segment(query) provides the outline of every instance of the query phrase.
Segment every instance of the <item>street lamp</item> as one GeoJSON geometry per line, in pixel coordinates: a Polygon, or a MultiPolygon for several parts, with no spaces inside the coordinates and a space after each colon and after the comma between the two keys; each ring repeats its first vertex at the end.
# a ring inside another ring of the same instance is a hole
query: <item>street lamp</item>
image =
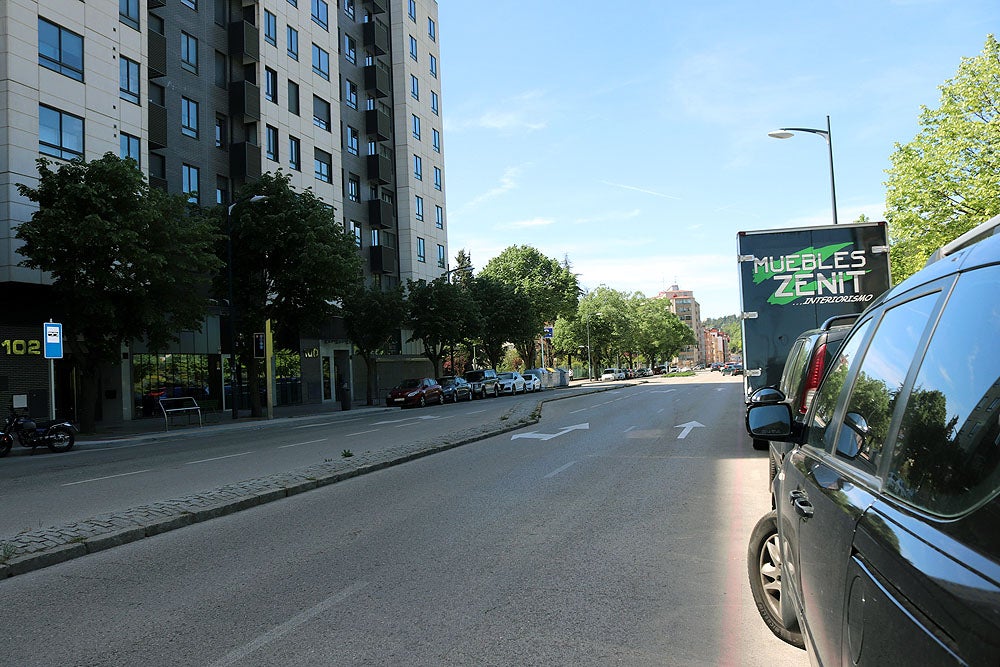
{"type": "Polygon", "coordinates": [[[594,316],[601,316],[603,313],[597,312],[598,313],[589,314],[586,318],[587,343],[588,359],[588,380],[593,381],[592,372],[592,361],[590,339],[590,319],[594,316]]]}
{"type": "Polygon", "coordinates": [[[230,330],[230,377],[232,405],[231,410],[232,420],[238,419],[239,396],[236,384],[237,371],[235,350],[236,336],[235,331],[236,327],[233,268],[233,251],[231,215],[233,210],[238,204],[259,202],[267,199],[267,195],[253,195],[253,196],[235,201],[228,206],[226,222],[227,228],[227,265],[230,330]]]}
{"type": "Polygon", "coordinates": [[[782,128],[769,132],[768,136],[778,139],[784,139],[791,138],[795,132],[804,132],[818,135],[824,138],[828,146],[829,161],[833,219],[833,224],[838,224],[834,174],[834,168],[832,144],[832,139],[829,114],[827,117],[827,130],[806,128],[782,128]]]}

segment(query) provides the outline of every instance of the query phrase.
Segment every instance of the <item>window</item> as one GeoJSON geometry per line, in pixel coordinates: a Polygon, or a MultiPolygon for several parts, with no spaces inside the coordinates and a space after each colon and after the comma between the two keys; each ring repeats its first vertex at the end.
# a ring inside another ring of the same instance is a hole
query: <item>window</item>
{"type": "Polygon", "coordinates": [[[266,127],[265,148],[267,160],[278,161],[279,159],[279,153],[278,146],[279,136],[277,128],[267,125],[266,127]]]}
{"type": "Polygon", "coordinates": [[[350,201],[359,202],[360,200],[360,178],[356,175],[350,173],[348,180],[348,189],[347,196],[350,201]]]}
{"type": "Polygon", "coordinates": [[[439,102],[438,93],[431,91],[431,108],[433,113],[438,114],[439,112],[439,102]]]}
{"type": "Polygon", "coordinates": [[[416,220],[421,221],[424,219],[424,204],[422,196],[415,196],[415,216],[416,220]]]}
{"type": "Polygon", "coordinates": [[[355,0],[344,0],[344,10],[345,14],[351,18],[355,18],[355,0]]]}
{"type": "Polygon", "coordinates": [[[409,38],[409,53],[411,58],[415,61],[418,59],[417,46],[417,40],[411,35],[409,38]]]}
{"type": "Polygon", "coordinates": [[[434,20],[429,17],[428,20],[428,35],[431,41],[436,41],[436,25],[434,20]]]}
{"type": "Polygon", "coordinates": [[[316,179],[327,183],[331,183],[331,172],[332,158],[331,154],[316,148],[314,150],[314,175],[316,179]]]}
{"type": "Polygon", "coordinates": [[[189,195],[188,202],[198,204],[199,180],[200,172],[199,168],[185,164],[182,167],[182,192],[189,195]]]}
{"type": "Polygon", "coordinates": [[[347,125],[347,150],[350,154],[359,155],[359,133],[357,129],[347,125]]]}
{"type": "Polygon", "coordinates": [[[442,190],[442,170],[438,167],[434,167],[434,186],[436,190],[442,190]]]}
{"type": "Polygon", "coordinates": [[[423,238],[417,237],[417,262],[426,262],[425,241],[423,238]]]}
{"type": "Polygon", "coordinates": [[[414,178],[417,180],[422,180],[422,158],[417,155],[413,155],[413,162],[414,178]]]}
{"type": "Polygon", "coordinates": [[[411,20],[415,22],[416,20],[416,0],[409,0],[408,5],[408,15],[411,20]]]}
{"type": "Polygon", "coordinates": [[[298,7],[297,0],[287,0],[289,5],[290,4],[293,7],[298,7]]]}
{"type": "Polygon", "coordinates": [[[329,10],[327,0],[311,0],[311,19],[325,30],[328,30],[328,14],[329,10]]]}
{"type": "Polygon", "coordinates": [[[411,75],[411,96],[415,99],[419,100],[419,80],[415,75],[411,75]]]}
{"type": "Polygon", "coordinates": [[[277,18],[275,14],[267,10],[264,10],[264,37],[266,42],[275,46],[277,45],[277,18]]]}
{"type": "Polygon", "coordinates": [[[38,46],[39,64],[49,69],[79,81],[83,81],[83,37],[46,20],[39,17],[38,22],[38,46]]]}
{"type": "Polygon", "coordinates": [[[356,84],[349,80],[345,80],[345,102],[350,108],[357,109],[358,107],[358,88],[356,84]]]}
{"type": "Polygon", "coordinates": [[[190,8],[194,10],[197,10],[197,0],[181,0],[182,3],[190,8]]]}
{"type": "Polygon", "coordinates": [[[437,78],[437,58],[433,55],[429,55],[429,72],[432,77],[437,78]]]}
{"type": "Polygon", "coordinates": [[[299,94],[299,88],[298,84],[290,80],[288,82],[288,106],[289,112],[297,116],[300,115],[299,94]]]}
{"type": "Polygon", "coordinates": [[[265,88],[264,93],[265,99],[273,103],[277,103],[277,94],[278,76],[276,71],[269,68],[265,68],[265,88]]]}
{"type": "Polygon", "coordinates": [[[123,56],[119,58],[120,72],[120,98],[135,104],[140,104],[140,68],[139,63],[123,56]]]}
{"type": "Polygon", "coordinates": [[[314,95],[313,98],[313,124],[325,130],[330,131],[331,127],[331,118],[330,114],[331,110],[330,103],[314,95]]]}
{"type": "Polygon", "coordinates": [[[435,205],[435,226],[439,229],[444,229],[444,214],[443,209],[440,205],[435,205]]]}
{"type": "Polygon", "coordinates": [[[225,27],[228,23],[228,0],[214,0],[214,22],[221,27],[225,27]]]}
{"type": "Polygon", "coordinates": [[[300,152],[301,148],[299,139],[295,137],[289,136],[289,166],[292,170],[301,171],[301,157],[300,152]]]}
{"type": "Polygon", "coordinates": [[[198,103],[182,96],[181,105],[181,133],[194,138],[198,138],[198,103]]]}
{"type": "Polygon", "coordinates": [[[357,56],[356,51],[357,47],[356,40],[352,37],[348,35],[344,35],[344,49],[345,59],[352,64],[357,64],[357,56]]]}
{"type": "Polygon", "coordinates": [[[446,268],[445,246],[438,244],[437,247],[437,261],[438,267],[442,268],[446,268]]]}
{"type": "Polygon", "coordinates": [[[225,54],[216,50],[214,59],[215,65],[215,84],[216,86],[224,89],[228,87],[227,63],[227,59],[225,54]]]}
{"type": "Polygon", "coordinates": [[[440,133],[437,129],[432,129],[432,147],[435,152],[440,152],[441,148],[440,133]]]}
{"type": "Polygon", "coordinates": [[[181,67],[196,74],[198,70],[198,40],[185,32],[181,32],[181,67]]]}
{"type": "Polygon", "coordinates": [[[139,10],[139,0],[119,0],[119,7],[120,21],[125,24],[139,31],[140,26],[139,19],[140,15],[139,10]]]}
{"type": "Polygon", "coordinates": [[[353,236],[355,244],[359,249],[362,244],[362,229],[360,223],[352,219],[349,223],[349,233],[353,236]]]}
{"type": "Polygon", "coordinates": [[[288,25],[286,34],[287,46],[287,55],[297,62],[299,57],[298,44],[298,31],[294,28],[288,25]]]}
{"type": "Polygon", "coordinates": [[[215,145],[217,148],[224,149],[228,143],[227,128],[227,120],[225,116],[217,115],[215,121],[215,145]]]}
{"type": "Polygon", "coordinates": [[[315,73],[327,80],[330,78],[329,67],[329,53],[314,43],[312,46],[312,68],[315,73]]]}
{"type": "Polygon", "coordinates": [[[135,161],[137,165],[141,167],[140,142],[139,138],[123,132],[120,135],[120,157],[123,159],[129,158],[135,161]]]}
{"type": "Polygon", "coordinates": [[[412,117],[412,133],[414,138],[419,139],[421,135],[420,120],[419,116],[414,114],[412,117]]]}
{"type": "Polygon", "coordinates": [[[228,178],[221,175],[217,175],[216,194],[216,204],[221,205],[229,204],[229,185],[228,178]]]}

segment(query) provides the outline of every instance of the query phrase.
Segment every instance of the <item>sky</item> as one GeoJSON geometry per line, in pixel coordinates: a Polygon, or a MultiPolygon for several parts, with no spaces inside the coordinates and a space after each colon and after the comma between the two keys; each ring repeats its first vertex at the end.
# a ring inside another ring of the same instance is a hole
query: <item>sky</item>
{"type": "Polygon", "coordinates": [[[694,293],[704,319],[739,313],[735,236],[738,231],[832,224],[829,153],[823,136],[801,133],[787,140],[770,139],[767,132],[783,127],[824,129],[830,116],[839,222],[884,219],[886,173],[894,147],[918,136],[921,106],[938,107],[941,85],[954,76],[963,57],[980,55],[988,34],[1000,35],[999,0],[730,1],[634,0],[624,3],[590,0],[523,2],[489,0],[439,0],[439,30],[447,222],[450,263],[461,248],[470,253],[476,271],[510,245],[526,244],[561,262],[567,257],[583,289],[608,288],[653,296],[675,284],[694,293]]]}

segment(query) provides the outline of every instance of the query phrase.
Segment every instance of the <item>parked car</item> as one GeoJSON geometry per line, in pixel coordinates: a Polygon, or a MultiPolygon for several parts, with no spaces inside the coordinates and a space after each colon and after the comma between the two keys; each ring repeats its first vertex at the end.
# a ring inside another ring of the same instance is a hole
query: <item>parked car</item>
{"type": "Polygon", "coordinates": [[[526,387],[524,377],[517,372],[502,372],[498,376],[499,389],[500,393],[509,394],[513,395],[526,392],[526,387]]]}
{"type": "Polygon", "coordinates": [[[447,376],[436,379],[442,388],[443,401],[456,403],[460,400],[472,400],[472,391],[470,383],[462,377],[450,376],[447,376]]]}
{"type": "Polygon", "coordinates": [[[620,369],[614,368],[605,368],[602,372],[601,381],[612,381],[622,379],[624,379],[624,373],[620,369]]]}
{"type": "Polygon", "coordinates": [[[1000,229],[999,215],[937,251],[926,267],[873,301],[846,336],[800,424],[788,400],[753,404],[746,413],[747,428],[754,437],[793,444],[771,486],[775,510],[763,517],[753,531],[747,555],[751,589],[762,618],[777,636],[808,649],[812,664],[943,664],[1000,665],[1000,540],[997,529],[1000,499],[1000,358],[994,347],[1000,328],[1000,235],[985,236],[1000,229]]]}
{"type": "Polygon", "coordinates": [[[542,382],[539,371],[526,371],[522,376],[525,383],[525,392],[534,392],[541,391],[542,387],[542,382]]]}
{"type": "Polygon", "coordinates": [[[401,407],[418,406],[422,407],[430,403],[442,404],[444,402],[442,388],[440,384],[434,378],[414,378],[405,380],[389,391],[386,404],[401,407]]]}
{"type": "Polygon", "coordinates": [[[484,398],[488,396],[499,396],[500,393],[497,374],[493,369],[480,369],[466,372],[463,377],[470,383],[473,397],[484,398]]]}

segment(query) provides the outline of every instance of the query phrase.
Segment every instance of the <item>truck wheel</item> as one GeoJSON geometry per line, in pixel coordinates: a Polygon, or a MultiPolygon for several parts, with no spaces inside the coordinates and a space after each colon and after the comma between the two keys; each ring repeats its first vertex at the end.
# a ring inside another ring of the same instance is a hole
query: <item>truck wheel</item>
{"type": "Polygon", "coordinates": [[[801,649],[805,648],[803,637],[798,628],[791,629],[785,628],[781,621],[782,567],[779,539],[775,511],[771,511],[759,520],[752,533],[748,548],[747,564],[751,591],[758,611],[767,626],[778,638],[801,649]]]}

